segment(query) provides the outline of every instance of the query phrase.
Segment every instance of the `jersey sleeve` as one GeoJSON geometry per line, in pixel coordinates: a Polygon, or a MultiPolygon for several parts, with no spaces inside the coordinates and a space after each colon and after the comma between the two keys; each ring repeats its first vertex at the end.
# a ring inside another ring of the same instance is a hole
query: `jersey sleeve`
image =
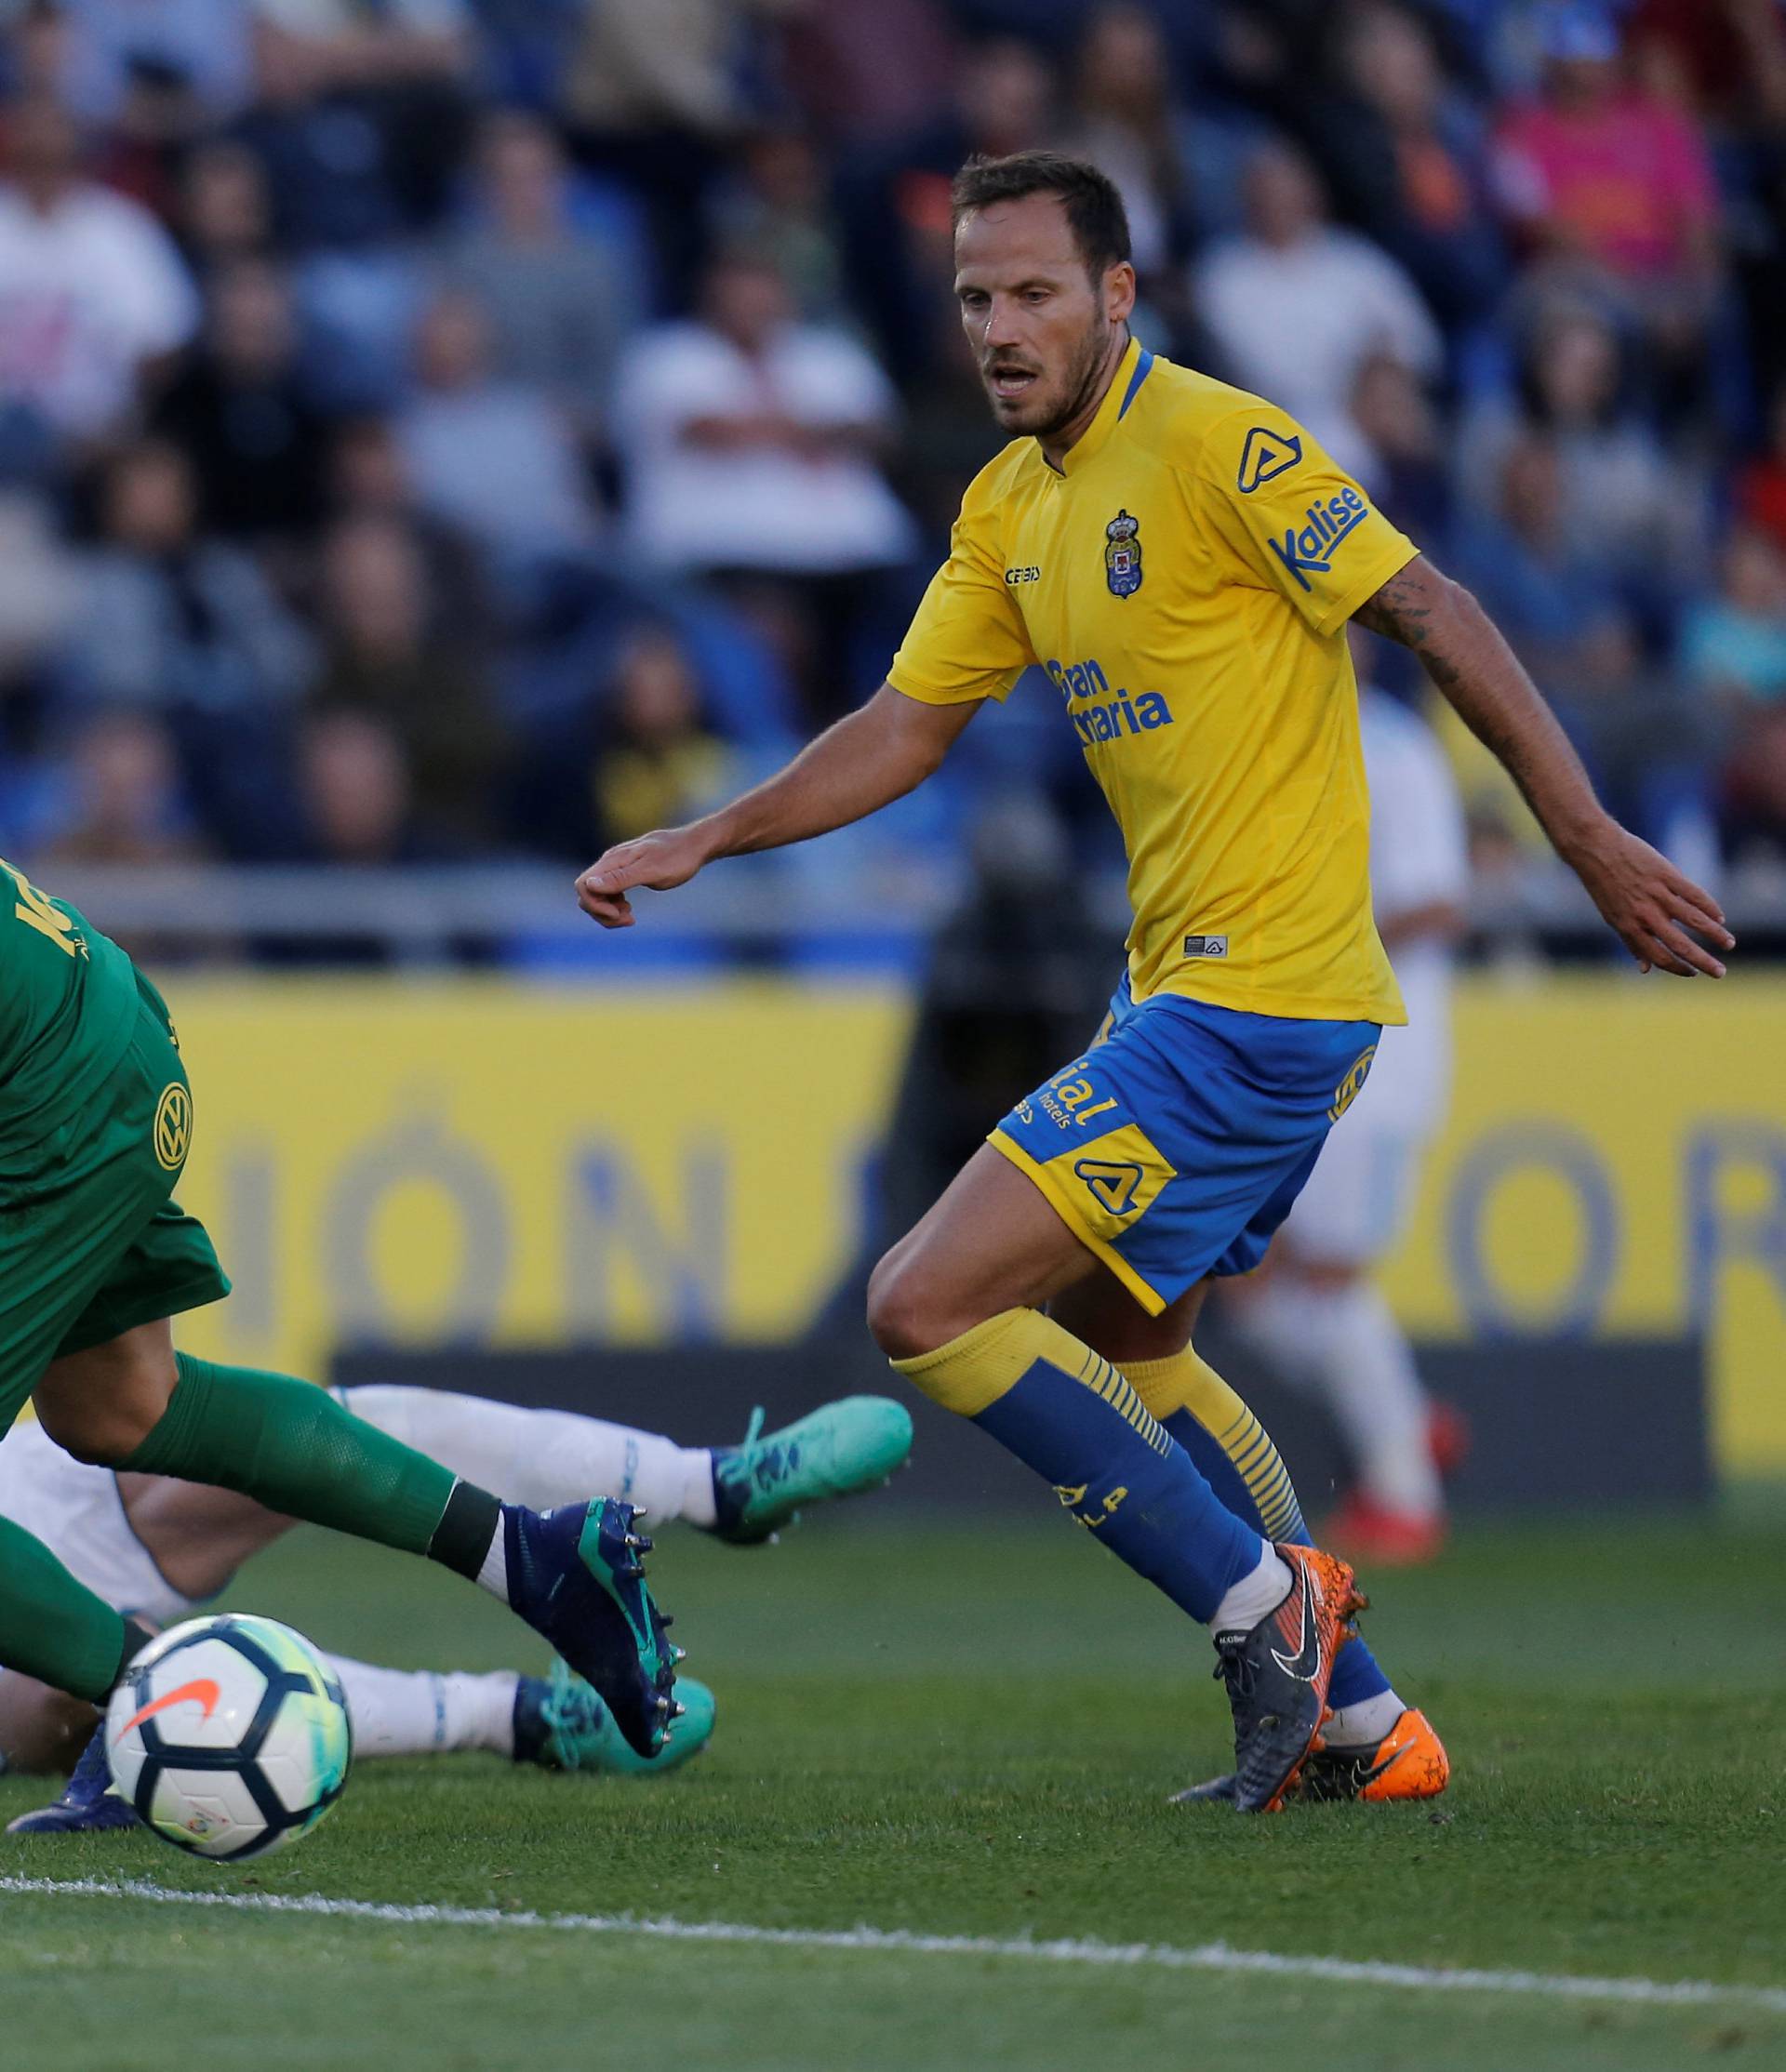
{"type": "Polygon", "coordinates": [[[1195,458],[1195,492],[1206,525],[1233,557],[1237,581],[1279,591],[1317,634],[1333,632],[1420,550],[1376,510],[1362,486],[1336,464],[1304,429],[1264,404],[1224,418],[1206,432],[1195,458]]]}
{"type": "Polygon", "coordinates": [[[1035,660],[1022,617],[1006,579],[998,536],[996,505],[977,484],[971,485],[952,532],[950,557],[933,578],[887,672],[887,681],[901,693],[926,703],[943,705],[1006,697],[1023,670],[1035,660]]]}

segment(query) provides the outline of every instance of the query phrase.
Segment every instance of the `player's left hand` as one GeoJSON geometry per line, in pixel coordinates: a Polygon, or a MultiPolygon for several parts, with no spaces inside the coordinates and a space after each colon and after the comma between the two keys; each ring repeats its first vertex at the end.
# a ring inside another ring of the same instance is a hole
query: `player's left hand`
{"type": "Polygon", "coordinates": [[[636,919],[626,895],[633,888],[669,890],[686,883],[712,858],[710,848],[695,828],[657,830],[610,848],[580,876],[575,884],[580,907],[602,926],[611,929],[632,926],[636,919]]]}
{"type": "Polygon", "coordinates": [[[1696,936],[1727,952],[1736,944],[1716,901],[1657,850],[1609,818],[1570,860],[1606,923],[1618,934],[1645,973],[1655,969],[1687,977],[1697,975],[1724,977],[1726,968],[1696,936]]]}

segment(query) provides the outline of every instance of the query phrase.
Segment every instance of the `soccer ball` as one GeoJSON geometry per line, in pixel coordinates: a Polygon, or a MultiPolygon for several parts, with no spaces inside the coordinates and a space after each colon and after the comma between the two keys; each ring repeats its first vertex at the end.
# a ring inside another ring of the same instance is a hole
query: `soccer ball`
{"type": "Polygon", "coordinates": [[[147,1826],[172,1844],[214,1861],[236,1862],[281,1848],[312,1829],[340,1796],[353,1753],[350,1723],[341,1686],[304,1637],[280,1623],[256,1615],[224,1614],[188,1621],[162,1634],[132,1662],[111,1699],[105,1721],[106,1748],[115,1787],[147,1826]]]}

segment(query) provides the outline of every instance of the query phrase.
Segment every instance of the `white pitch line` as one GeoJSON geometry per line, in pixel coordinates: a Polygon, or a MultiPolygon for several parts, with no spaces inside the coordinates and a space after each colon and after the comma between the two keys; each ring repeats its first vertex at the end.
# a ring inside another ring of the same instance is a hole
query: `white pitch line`
{"type": "Polygon", "coordinates": [[[721,1921],[689,1922],[673,1919],[366,1902],[315,1893],[291,1894],[168,1888],[149,1879],[48,1879],[0,1875],[0,1894],[118,1899],[237,1912],[370,1920],[404,1926],[447,1926],[646,1937],[653,1940],[858,1952],[974,1957],[1096,1967],[1258,1974],[1418,1991],[1466,1992],[1656,2006],[1737,2005],[1786,2015],[1786,1988],[1628,1977],[1593,1977],[1511,1970],[1456,1969],[1236,1949],[1221,1942],[1188,1946],[1065,1939],[1048,1941],[929,1934],[861,1926],[845,1932],[778,1927],[721,1921]]]}

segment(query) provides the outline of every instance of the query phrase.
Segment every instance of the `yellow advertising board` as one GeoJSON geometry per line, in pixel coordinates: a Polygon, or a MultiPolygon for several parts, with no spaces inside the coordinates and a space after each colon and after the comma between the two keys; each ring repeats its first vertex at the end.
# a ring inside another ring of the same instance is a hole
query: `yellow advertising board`
{"type": "Polygon", "coordinates": [[[195,1144],[179,1196],[210,1229],[237,1290],[227,1303],[181,1324],[182,1341],[207,1356],[316,1374],[336,1344],[367,1340],[532,1345],[692,1335],[771,1339],[798,1331],[847,1262],[860,1229],[863,1182],[902,1060],[910,1006],[900,991],[740,984],[609,992],[460,982],[180,982],[169,990],[196,1099],[195,1144]]]}
{"type": "MultiPolygon", "coordinates": [[[[608,991],[468,982],[178,980],[170,990],[196,1091],[196,1146],[180,1195],[211,1228],[238,1290],[228,1304],[186,1321],[182,1339],[210,1356],[315,1374],[341,1341],[525,1344],[703,1335],[770,1341],[807,1322],[860,1240],[867,1171],[893,1097],[912,1011],[902,990],[741,982],[608,991]]],[[[1709,1349],[1718,1458],[1737,1471],[1786,1473],[1786,984],[1740,978],[1719,987],[1606,977],[1518,985],[1476,980],[1459,1000],[1457,1096],[1389,1282],[1399,1311],[1422,1336],[1505,1335],[1535,1332],[1703,1334],[1709,1349]]]]}
{"type": "Polygon", "coordinates": [[[1706,1346],[1714,1456],[1726,1470],[1786,1474],[1786,984],[1771,978],[1687,982],[1631,975],[1513,984],[1476,981],[1462,990],[1457,1016],[1457,1069],[1451,1115],[1430,1157],[1414,1221],[1389,1275],[1390,1295],[1409,1329],[1423,1336],[1508,1335],[1513,1359],[1520,1333],[1701,1335],[1706,1346]]]}

